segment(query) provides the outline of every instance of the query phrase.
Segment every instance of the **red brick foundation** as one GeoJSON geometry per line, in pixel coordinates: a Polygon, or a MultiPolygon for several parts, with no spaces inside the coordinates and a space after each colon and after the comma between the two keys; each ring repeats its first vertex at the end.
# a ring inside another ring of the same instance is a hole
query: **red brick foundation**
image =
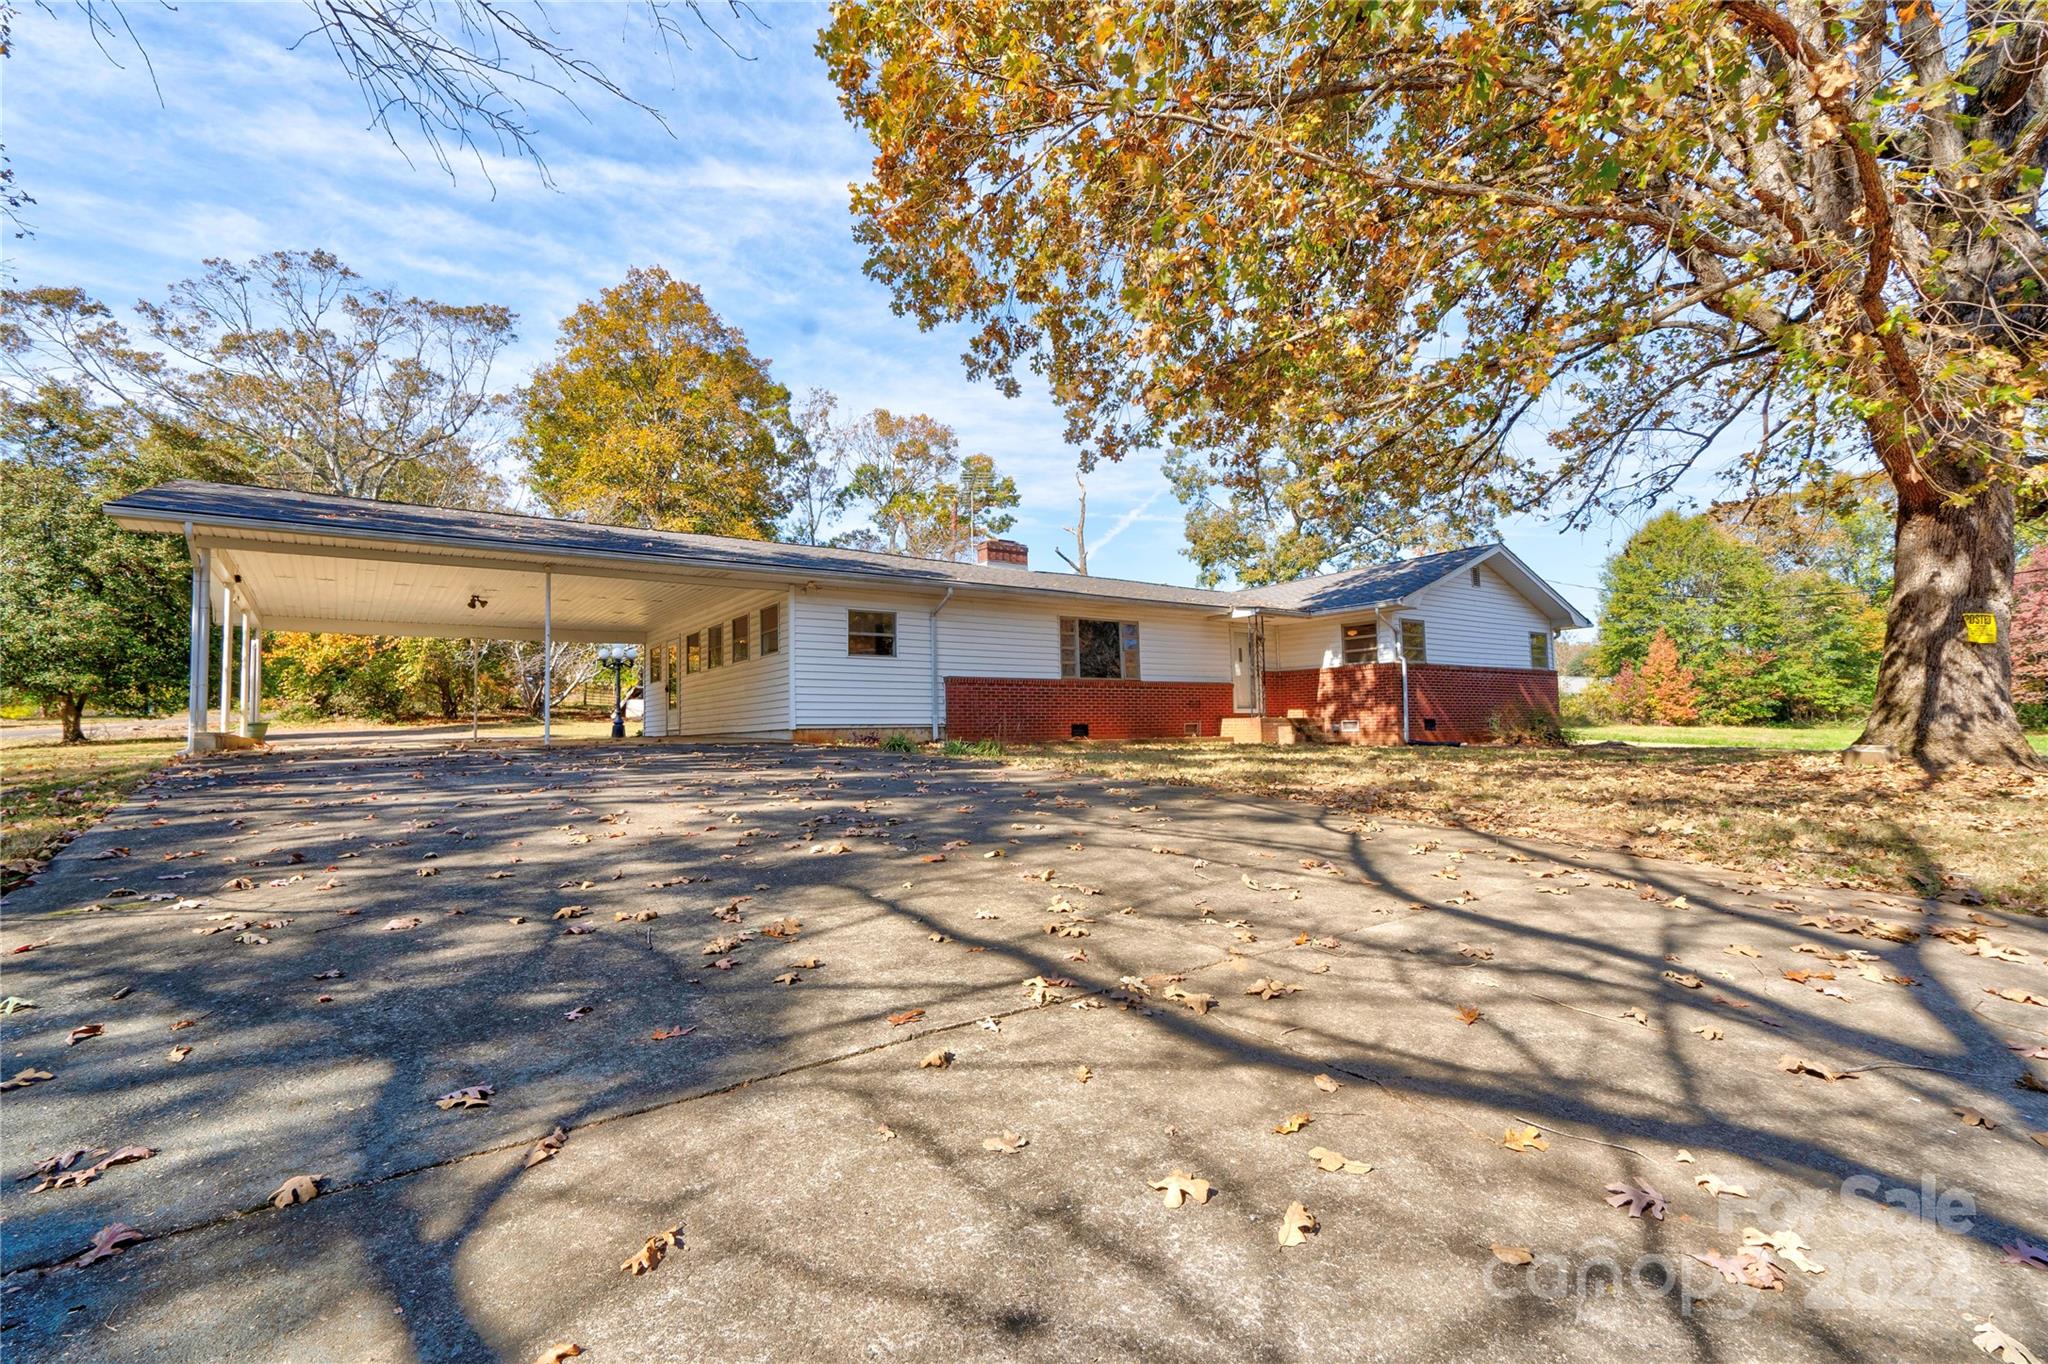
{"type": "Polygon", "coordinates": [[[1073,738],[1072,725],[1086,724],[1088,739],[1183,738],[1191,724],[1197,736],[1216,737],[1221,719],[1233,712],[1230,683],[1158,682],[1090,678],[1032,679],[946,677],[946,736],[971,740],[992,739],[1016,742],[1040,742],[1073,738]]]}
{"type": "MultiPolygon", "coordinates": [[[[1503,707],[1517,704],[1558,711],[1557,674],[1547,670],[1418,664],[1409,666],[1411,740],[1419,741],[1485,742],[1492,739],[1491,717],[1503,707]]],[[[1315,669],[1269,671],[1265,678],[1266,712],[1280,718],[1299,709],[1332,735],[1366,743],[1399,743],[1401,736],[1401,673],[1398,665],[1382,663],[1315,669]],[[1338,735],[1340,721],[1358,720],[1357,735],[1338,735]]]]}

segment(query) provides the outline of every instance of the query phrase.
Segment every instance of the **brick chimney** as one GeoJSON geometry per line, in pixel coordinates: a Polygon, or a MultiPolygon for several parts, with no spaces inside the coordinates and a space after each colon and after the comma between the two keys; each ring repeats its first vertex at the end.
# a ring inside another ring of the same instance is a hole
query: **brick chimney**
{"type": "Polygon", "coordinates": [[[978,543],[976,551],[976,561],[984,565],[1028,568],[1028,547],[1020,542],[1003,539],[989,539],[978,543]]]}

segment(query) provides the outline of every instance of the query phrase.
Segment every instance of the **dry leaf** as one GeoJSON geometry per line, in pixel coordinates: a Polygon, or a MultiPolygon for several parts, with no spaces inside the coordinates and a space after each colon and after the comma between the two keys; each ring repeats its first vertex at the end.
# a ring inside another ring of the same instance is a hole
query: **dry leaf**
{"type": "Polygon", "coordinates": [[[1029,1139],[1007,1130],[999,1136],[984,1138],[981,1144],[983,1149],[987,1151],[1003,1153],[1016,1153],[1029,1143],[1029,1139]]]}
{"type": "Polygon", "coordinates": [[[1765,1252],[1752,1248],[1739,1251],[1729,1257],[1716,1252],[1696,1253],[1690,1257],[1721,1272],[1725,1282],[1752,1287],[1761,1291],[1782,1291],[1785,1277],[1765,1252]]]}
{"type": "Polygon", "coordinates": [[[489,1101],[495,1090],[492,1085],[480,1085],[457,1090],[439,1097],[434,1101],[443,1111],[458,1108],[467,1109],[489,1106],[489,1101]]]}
{"type": "Polygon", "coordinates": [[[1829,1082],[1857,1078],[1853,1072],[1833,1071],[1796,1056],[1787,1054],[1780,1057],[1779,1068],[1790,1073],[1811,1075],[1829,1082]]]}
{"type": "Polygon", "coordinates": [[[1539,1129],[1533,1126],[1507,1128],[1501,1144],[1506,1148],[1513,1151],[1520,1152],[1548,1150],[1548,1142],[1541,1134],[1539,1129]]]}
{"type": "Polygon", "coordinates": [[[167,1061],[171,1063],[176,1063],[181,1061],[191,1053],[192,1049],[189,1045],[178,1045],[169,1050],[167,1061]]]}
{"type": "Polygon", "coordinates": [[[1268,1000],[1293,994],[1299,992],[1302,987],[1273,980],[1261,978],[1243,992],[1248,996],[1254,996],[1268,1000]]]}
{"type": "Polygon", "coordinates": [[[1990,1321],[1985,1321],[1976,1327],[1972,1342],[1980,1351],[2007,1364],[2039,1364],[2037,1358],[2024,1346],[1990,1321]]]}
{"type": "Polygon", "coordinates": [[[924,1008],[914,1008],[898,1013],[889,1015],[887,1021],[892,1026],[903,1026],[917,1021],[923,1017],[925,1013],[924,1008]]]}
{"type": "Polygon", "coordinates": [[[1808,1248],[1800,1236],[1788,1230],[1765,1234],[1755,1227],[1744,1228],[1743,1237],[1745,1247],[1765,1247],[1774,1252],[1776,1256],[1806,1273],[1817,1274],[1826,1272],[1825,1267],[1809,1259],[1804,1253],[1808,1248]]]}
{"type": "Polygon", "coordinates": [[[1646,1213],[1657,1220],[1662,1220],[1666,1209],[1666,1201],[1663,1195],[1647,1184],[1634,1184],[1624,1182],[1607,1185],[1607,1202],[1615,1208],[1626,1208],[1631,1218],[1640,1218],[1646,1213]]]}
{"type": "Polygon", "coordinates": [[[1994,1131],[1998,1125],[1994,1120],[1977,1110],[1966,1107],[1957,1107],[1952,1110],[1966,1126],[1973,1126],[1994,1131]]]}
{"type": "Polygon", "coordinates": [[[102,1024],[90,1023],[75,1027],[67,1036],[67,1045],[75,1045],[81,1041],[102,1035],[104,1029],[102,1024]]]}
{"type": "Polygon", "coordinates": [[[527,1153],[524,1159],[522,1168],[529,1169],[551,1158],[559,1152],[566,1143],[567,1132],[562,1127],[558,1126],[549,1134],[538,1141],[527,1153]]]}
{"type": "Polygon", "coordinates": [[[1281,1120],[1272,1130],[1276,1134],[1292,1134],[1299,1131],[1314,1120],[1308,1111],[1301,1111],[1289,1115],[1281,1120]]]}
{"type": "Polygon", "coordinates": [[[1722,1196],[1749,1198],[1746,1188],[1736,1184],[1725,1182],[1711,1173],[1695,1176],[1695,1184],[1710,1196],[1722,1196]]]}
{"type": "Polygon", "coordinates": [[[63,1267],[82,1268],[119,1254],[129,1245],[141,1242],[144,1238],[138,1230],[124,1223],[113,1223],[95,1233],[87,1250],[66,1263],[63,1267]]]}
{"type": "Polygon", "coordinates": [[[1074,1077],[1078,1083],[1087,1084],[1093,1077],[1093,1072],[1086,1064],[1077,1067],[1074,1073],[1074,1077]]]}
{"type": "Polygon", "coordinates": [[[1335,1093],[1342,1087],[1340,1083],[1327,1074],[1318,1074],[1313,1081],[1316,1088],[1326,1093],[1335,1093]]]}
{"type": "Polygon", "coordinates": [[[696,1025],[680,1028],[671,1025],[653,1030],[650,1034],[650,1040],[657,1041],[671,1040],[687,1036],[696,1031],[696,1025]]]}
{"type": "Polygon", "coordinates": [[[0,1092],[9,1091],[54,1078],[53,1073],[31,1067],[22,1070],[6,1081],[0,1081],[0,1092]]]}
{"type": "Polygon", "coordinates": [[[926,1055],[918,1064],[918,1068],[948,1068],[953,1060],[953,1053],[943,1048],[926,1055]]]}
{"type": "Polygon", "coordinates": [[[1712,1026],[1700,1026],[1691,1030],[1708,1041],[1716,1041],[1723,1040],[1725,1034],[1721,1028],[1712,1026]]]}
{"type": "Polygon", "coordinates": [[[1320,1146],[1310,1148],[1308,1157],[1317,1164],[1318,1168],[1326,1172],[1358,1174],[1369,1173],[1373,1167],[1365,1162],[1348,1158],[1337,1152],[1320,1146]]]}
{"type": "Polygon", "coordinates": [[[288,1178],[268,1197],[273,1207],[282,1208],[295,1204],[310,1203],[318,1194],[318,1176],[299,1175],[288,1178]]]}
{"type": "Polygon", "coordinates": [[[1533,1254],[1528,1247],[1495,1244],[1491,1246],[1492,1254],[1501,1262],[1509,1265],[1524,1266],[1533,1264],[1533,1254]]]}
{"type": "Polygon", "coordinates": [[[1190,1200],[1197,1204],[1205,1204],[1213,1194],[1212,1186],[1207,1180],[1196,1177],[1183,1170],[1175,1169],[1163,1178],[1150,1182],[1149,1187],[1153,1190],[1161,1192],[1164,1206],[1177,1209],[1190,1200]]]}
{"type": "Polygon", "coordinates": [[[1689,989],[1702,989],[1702,982],[1699,977],[1688,973],[1683,973],[1672,970],[1666,970],[1661,973],[1662,979],[1689,989]]]}
{"type": "Polygon", "coordinates": [[[622,1265],[622,1270],[636,1277],[649,1273],[659,1267],[669,1250],[682,1248],[682,1228],[679,1224],[647,1239],[642,1249],[622,1265]]]}
{"type": "Polygon", "coordinates": [[[1456,1016],[1460,1022],[1467,1026],[1475,1024],[1483,1015],[1481,1010],[1475,1007],[1466,1006],[1456,1011],[1456,1016]]]}
{"type": "Polygon", "coordinates": [[[583,1354],[581,1346],[573,1343],[560,1343],[548,1347],[535,1359],[535,1364],[563,1364],[568,1359],[583,1354]]]}
{"type": "Polygon", "coordinates": [[[1307,1236],[1319,1231],[1319,1223],[1315,1216],[1299,1201],[1291,1204],[1282,1216],[1278,1231],[1278,1241],[1282,1247],[1303,1245],[1307,1236]]]}

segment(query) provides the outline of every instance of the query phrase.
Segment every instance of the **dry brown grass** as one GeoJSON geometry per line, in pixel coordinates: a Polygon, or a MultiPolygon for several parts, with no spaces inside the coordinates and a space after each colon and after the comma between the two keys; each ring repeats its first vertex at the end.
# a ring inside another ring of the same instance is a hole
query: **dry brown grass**
{"type": "Polygon", "coordinates": [[[1301,800],[1398,819],[1707,863],[1807,883],[1929,894],[1976,892],[1997,907],[2048,913],[2048,773],[1978,771],[1937,779],[1907,767],[1848,768],[1834,755],[1750,751],[1646,749],[1606,744],[1565,749],[1257,747],[1165,742],[1043,745],[1012,751],[1014,761],[1124,780],[1163,782],[1301,800]]]}

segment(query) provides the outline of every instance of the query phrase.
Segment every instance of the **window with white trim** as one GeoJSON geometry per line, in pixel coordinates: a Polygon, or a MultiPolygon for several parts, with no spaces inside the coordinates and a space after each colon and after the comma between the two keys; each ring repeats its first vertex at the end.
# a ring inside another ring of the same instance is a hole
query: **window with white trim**
{"type": "Polygon", "coordinates": [[[759,651],[762,657],[774,654],[780,651],[779,607],[775,605],[765,605],[760,608],[759,651]]]}
{"type": "Polygon", "coordinates": [[[705,652],[705,660],[704,665],[707,670],[722,667],[724,662],[723,625],[710,625],[706,631],[705,652]]]}
{"type": "Polygon", "coordinates": [[[1418,618],[1405,618],[1400,623],[1400,644],[1402,657],[1412,663],[1426,662],[1426,640],[1424,622],[1418,618]]]}
{"type": "Polygon", "coordinates": [[[1529,632],[1530,666],[1535,669],[1548,669],[1552,666],[1551,657],[1551,639],[1548,632],[1529,632]]]}
{"type": "Polygon", "coordinates": [[[730,623],[731,657],[735,664],[747,661],[749,654],[749,615],[743,614],[732,618],[730,623]]]}
{"type": "Polygon", "coordinates": [[[699,633],[691,633],[686,637],[685,660],[685,672],[694,675],[703,669],[703,660],[701,636],[699,633]]]}
{"type": "Polygon", "coordinates": [[[1373,621],[1346,623],[1342,628],[1342,662],[1347,665],[1370,664],[1378,661],[1378,625],[1373,621]]]}
{"type": "Polygon", "coordinates": [[[848,654],[858,656],[891,657],[896,656],[896,613],[849,610],[848,615],[848,654]]]}
{"type": "Polygon", "coordinates": [[[1061,676],[1072,678],[1118,678],[1134,680],[1140,678],[1139,655],[1139,626],[1137,622],[1080,618],[1062,618],[1060,622],[1061,636],[1061,676]]]}

